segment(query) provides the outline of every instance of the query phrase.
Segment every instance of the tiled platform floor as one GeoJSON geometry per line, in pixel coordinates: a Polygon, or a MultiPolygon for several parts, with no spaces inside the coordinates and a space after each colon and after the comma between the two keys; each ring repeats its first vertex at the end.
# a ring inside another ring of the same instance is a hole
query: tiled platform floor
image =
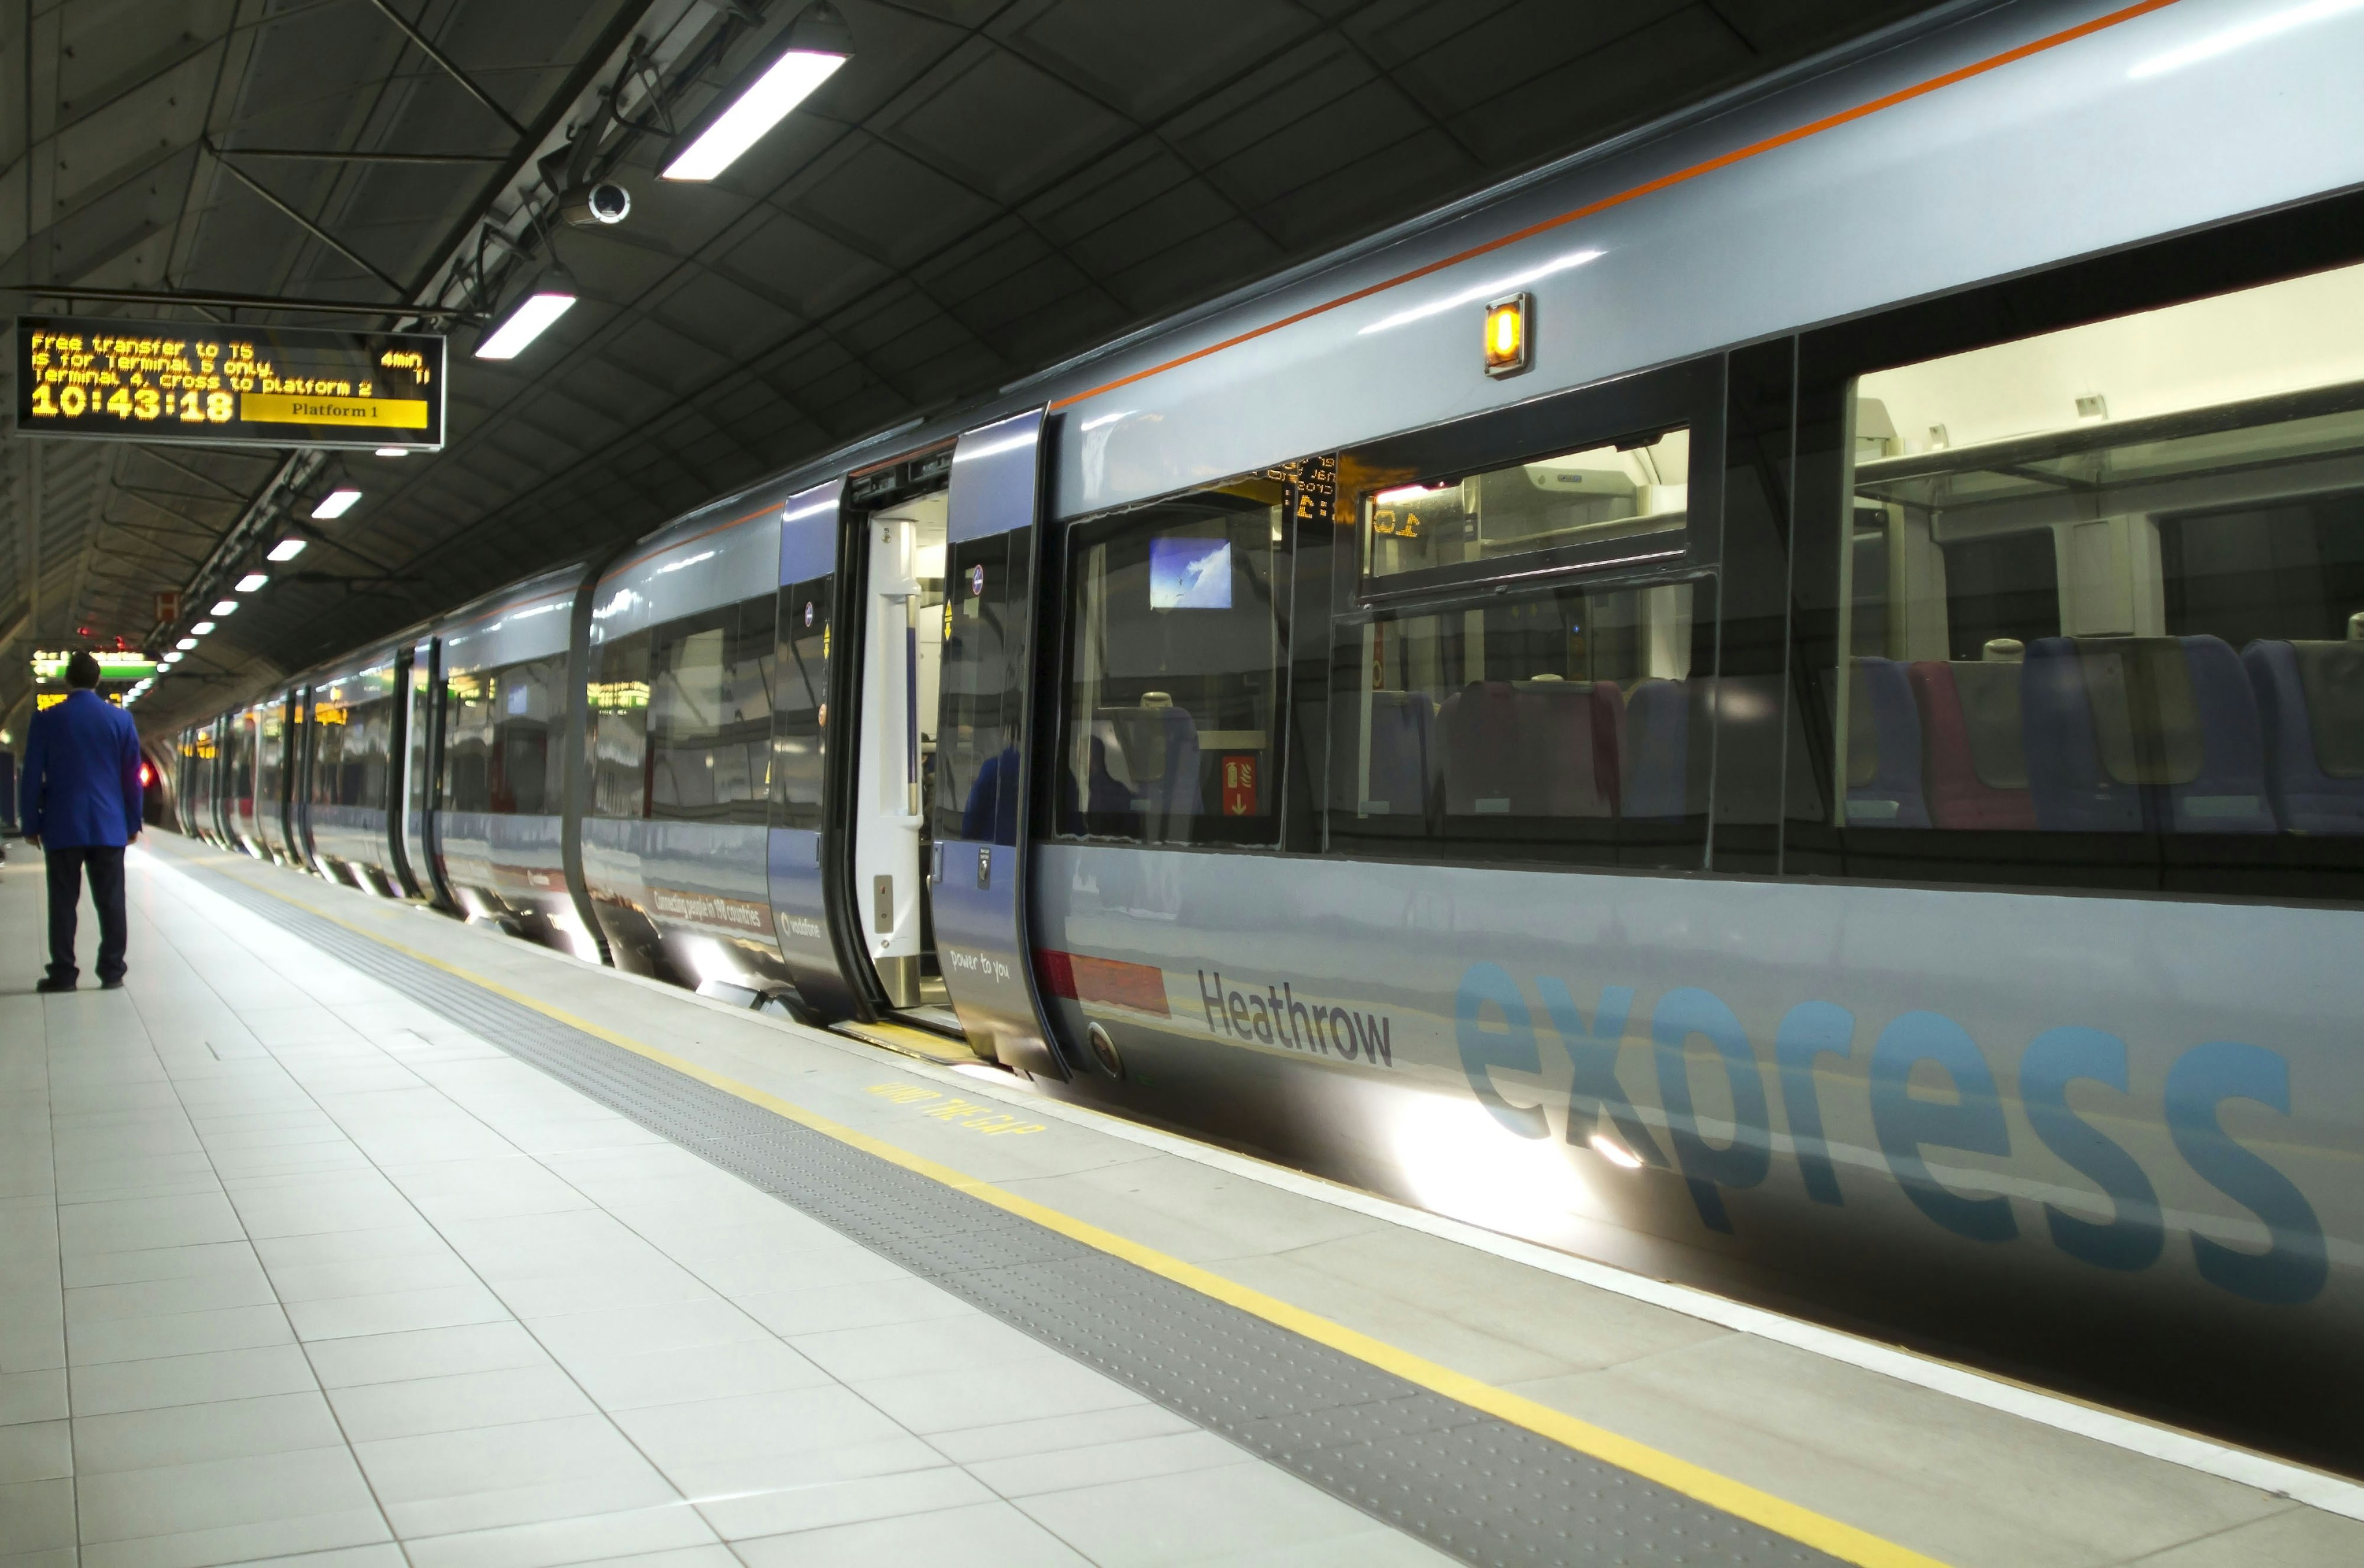
{"type": "Polygon", "coordinates": [[[1002,1325],[476,1040],[134,851],[131,984],[123,992],[39,998],[39,857],[16,844],[0,882],[0,1567],[193,1568],[232,1561],[460,1568],[610,1562],[769,1565],[1385,1564],[1442,1562],[1427,1549],[1002,1325]]]}

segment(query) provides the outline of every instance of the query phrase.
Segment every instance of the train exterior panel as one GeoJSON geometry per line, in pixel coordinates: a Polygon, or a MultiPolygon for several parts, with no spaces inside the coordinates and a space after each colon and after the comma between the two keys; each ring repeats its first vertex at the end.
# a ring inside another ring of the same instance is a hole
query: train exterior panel
{"type": "MultiPolygon", "coordinates": [[[[1519,1236],[1812,1314],[2362,1472],[2347,1408],[2364,1382],[2364,1214],[2346,1175],[2364,1144],[2350,977],[2364,867],[2364,106],[2350,89],[2364,12],[2177,3],[1958,7],[1021,382],[982,406],[829,456],[703,509],[574,577],[519,585],[500,606],[542,605],[530,650],[495,654],[454,620],[313,675],[296,782],[320,862],[367,885],[538,922],[527,935],[710,991],[954,1033],[1056,1094],[1199,1132],[1519,1236]],[[488,780],[504,717],[540,728],[541,809],[457,802],[477,729],[488,780]],[[1531,337],[1524,373],[1488,375],[1478,324],[1509,300],[1531,337]],[[520,710],[487,674],[541,662],[520,710]]],[[[237,716],[184,739],[198,831],[245,840],[256,753],[237,716]]]]}
{"type": "Polygon", "coordinates": [[[590,773],[583,832],[584,873],[592,906],[619,963],[699,986],[717,983],[760,990],[767,981],[786,982],[769,898],[770,751],[776,660],[775,615],[783,494],[747,497],[692,517],[608,566],[593,588],[586,657],[590,773]]]}
{"type": "MultiPolygon", "coordinates": [[[[595,958],[598,948],[577,917],[565,873],[563,845],[566,718],[577,682],[570,669],[572,609],[585,573],[574,566],[528,582],[460,612],[434,628],[445,699],[439,716],[441,759],[435,844],[407,854],[416,883],[431,852],[444,889],[471,917],[500,922],[534,940],[595,958]]],[[[423,745],[405,746],[406,761],[424,758],[423,745]]]]}

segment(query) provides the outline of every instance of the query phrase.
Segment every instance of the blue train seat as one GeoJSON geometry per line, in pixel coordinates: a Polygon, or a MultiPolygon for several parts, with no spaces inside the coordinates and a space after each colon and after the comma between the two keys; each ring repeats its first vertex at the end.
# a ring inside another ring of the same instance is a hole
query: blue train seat
{"type": "Polygon", "coordinates": [[[2046,638],[2030,643],[2023,685],[2026,762],[2039,825],[2046,830],[2212,832],[2274,832],[2277,827],[2266,788],[2263,745],[2257,698],[2240,660],[2222,639],[2205,635],[2179,638],[2046,638]]]}
{"type": "Polygon", "coordinates": [[[1632,820],[1678,819],[1687,814],[1691,695],[1686,682],[1655,677],[1639,682],[1625,700],[1625,769],[1621,803],[1622,814],[1632,820]]]}
{"type": "Polygon", "coordinates": [[[1854,827],[1926,828],[1931,825],[1923,786],[1920,718],[1903,664],[1885,658],[1867,657],[1851,661],[1847,765],[1846,821],[1854,827]]]}
{"type": "Polygon", "coordinates": [[[1104,708],[1095,717],[1090,769],[1090,810],[1095,813],[1140,814],[1155,819],[1200,814],[1199,749],[1196,724],[1186,708],[1170,706],[1104,708]]]}
{"type": "Polygon", "coordinates": [[[2364,833],[2364,642],[2319,640],[2252,642],[2241,654],[2259,707],[2269,793],[2284,828],[2298,833],[2351,836],[2364,833]]]}
{"type": "Polygon", "coordinates": [[[1367,786],[1358,806],[1360,812],[1422,818],[1425,816],[1432,792],[1434,711],[1426,693],[1383,691],[1371,693],[1367,760],[1367,786]]]}
{"type": "Polygon", "coordinates": [[[2226,641],[2209,634],[2180,638],[2199,725],[2202,758],[2197,776],[2168,785],[2169,820],[2174,832],[2272,833],[2280,829],[2269,799],[2261,721],[2256,694],[2241,660],[2226,641]]]}

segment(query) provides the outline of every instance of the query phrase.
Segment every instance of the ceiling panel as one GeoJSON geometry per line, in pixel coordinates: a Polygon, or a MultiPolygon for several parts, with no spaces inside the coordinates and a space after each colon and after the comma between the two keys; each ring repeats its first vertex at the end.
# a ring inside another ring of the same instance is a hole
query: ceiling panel
{"type": "MultiPolygon", "coordinates": [[[[307,480],[294,517],[319,540],[141,709],[166,722],[563,557],[637,535],[686,507],[831,446],[972,397],[1092,345],[1918,9],[1926,0],[1204,0],[1176,6],[1081,0],[838,0],[857,42],[853,62],[719,181],[684,187],[657,179],[665,138],[641,136],[616,170],[635,212],[613,232],[559,231],[554,251],[578,276],[585,298],[521,360],[495,367],[455,353],[445,451],[397,461],[334,456],[307,480]],[[341,482],[366,496],[341,523],[304,523],[310,498],[341,482]]],[[[616,74],[631,26],[674,39],[660,78],[722,27],[719,0],[386,0],[467,77],[463,83],[363,0],[0,0],[0,72],[33,111],[33,139],[0,127],[0,284],[204,290],[364,302],[414,297],[497,195],[503,164],[241,159],[239,149],[455,154],[529,164],[525,126],[565,127],[616,74]]],[[[39,635],[144,636],[153,591],[181,585],[279,471],[282,453],[49,444],[43,451],[39,635]]],[[[6,440],[0,462],[0,629],[30,606],[31,442],[6,440]]],[[[795,15],[797,0],[733,0],[760,17],[677,106],[683,124],[795,15]]],[[[0,659],[0,728],[24,698],[23,639],[0,659]]],[[[552,250],[519,218],[514,229],[539,267],[552,250]]]]}

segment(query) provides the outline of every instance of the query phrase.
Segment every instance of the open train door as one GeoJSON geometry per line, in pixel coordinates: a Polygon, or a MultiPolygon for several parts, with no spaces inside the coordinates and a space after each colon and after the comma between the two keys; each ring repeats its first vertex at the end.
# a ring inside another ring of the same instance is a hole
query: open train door
{"type": "Polygon", "coordinates": [[[864,1006],[848,971],[859,946],[832,941],[824,852],[829,809],[827,733],[844,481],[834,480],[790,497],[782,511],[771,772],[768,886],[778,947],[807,1012],[824,1019],[855,1016],[864,1006]]]}
{"type": "Polygon", "coordinates": [[[952,1004],[973,1046],[1028,1073],[1066,1078],[1068,1071],[1045,1036],[1030,960],[1025,876],[1034,626],[1044,410],[1039,409],[968,432],[957,441],[951,470],[935,756],[929,809],[933,817],[929,882],[938,961],[952,1004]]]}

